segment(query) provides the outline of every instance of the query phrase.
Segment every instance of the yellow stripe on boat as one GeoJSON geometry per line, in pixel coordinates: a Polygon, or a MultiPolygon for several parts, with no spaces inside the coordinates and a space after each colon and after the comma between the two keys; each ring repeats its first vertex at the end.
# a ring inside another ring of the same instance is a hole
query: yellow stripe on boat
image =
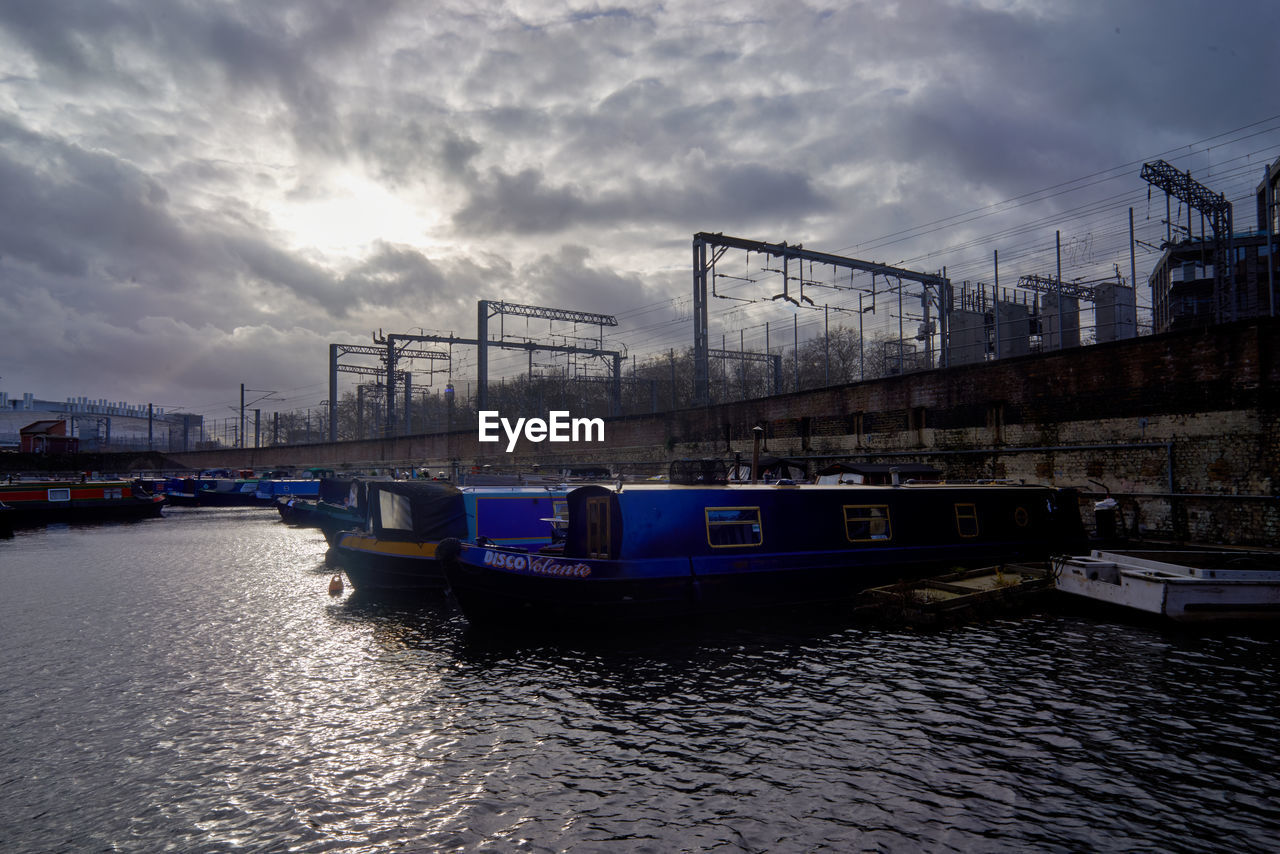
{"type": "Polygon", "coordinates": [[[380,540],[372,537],[357,535],[353,536],[349,535],[342,539],[342,546],[351,549],[386,555],[425,558],[435,558],[437,542],[413,542],[380,540]]]}

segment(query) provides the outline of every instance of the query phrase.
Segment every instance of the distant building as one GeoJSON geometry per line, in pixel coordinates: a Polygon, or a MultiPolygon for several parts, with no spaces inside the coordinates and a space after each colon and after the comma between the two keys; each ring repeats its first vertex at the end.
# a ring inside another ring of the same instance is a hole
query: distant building
{"type": "Polygon", "coordinates": [[[46,454],[77,453],[80,440],[67,434],[67,421],[60,420],[39,420],[20,429],[20,450],[25,453],[46,454]]]}
{"type": "MultiPolygon", "coordinates": [[[[1168,246],[1149,277],[1152,294],[1153,326],[1155,332],[1209,325],[1217,322],[1214,297],[1215,275],[1214,245],[1211,239],[1196,239],[1168,246]]],[[[1271,256],[1266,233],[1253,232],[1233,236],[1235,257],[1232,272],[1233,282],[1228,282],[1228,291],[1234,283],[1236,320],[1269,315],[1277,307],[1268,292],[1267,262],[1271,256]]]]}
{"type": "Polygon", "coordinates": [[[1265,177],[1259,184],[1255,192],[1257,208],[1258,231],[1268,231],[1268,221],[1270,224],[1269,231],[1274,236],[1280,233],[1280,206],[1276,205],[1277,196],[1280,195],[1280,157],[1267,167],[1265,177]]]}
{"type": "Polygon", "coordinates": [[[1094,288],[1095,302],[1095,338],[1098,343],[1137,337],[1137,327],[1136,294],[1134,288],[1119,283],[1105,282],[1097,284],[1094,288]]]}
{"type": "MultiPolygon", "coordinates": [[[[1153,328],[1155,332],[1214,324],[1218,320],[1214,296],[1216,262],[1213,238],[1206,236],[1168,245],[1149,277],[1152,294],[1153,328]]],[[[1276,263],[1277,234],[1280,230],[1280,210],[1275,203],[1280,177],[1280,158],[1269,166],[1256,191],[1257,209],[1257,230],[1232,235],[1234,256],[1226,293],[1235,295],[1234,316],[1239,319],[1273,315],[1280,311],[1280,281],[1280,268],[1276,263]]]]}
{"type": "Polygon", "coordinates": [[[84,398],[69,398],[64,401],[41,400],[31,393],[13,397],[0,390],[0,448],[26,450],[28,443],[27,430],[31,430],[32,441],[40,434],[43,452],[54,452],[54,446],[64,447],[74,439],[78,450],[85,452],[139,450],[174,451],[192,450],[203,439],[203,416],[172,413],[146,405],[137,405],[84,398]],[[38,425],[61,425],[41,432],[38,425]]]}

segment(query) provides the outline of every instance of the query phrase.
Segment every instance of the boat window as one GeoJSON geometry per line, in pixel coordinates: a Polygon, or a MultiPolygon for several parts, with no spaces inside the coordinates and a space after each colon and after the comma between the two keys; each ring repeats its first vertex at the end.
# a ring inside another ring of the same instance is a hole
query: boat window
{"type": "Polygon", "coordinates": [[[568,503],[566,499],[553,499],[553,514],[557,519],[568,520],[568,503]]]}
{"type": "Polygon", "coordinates": [[[409,497],[380,490],[379,497],[380,525],[384,529],[390,529],[412,531],[413,527],[411,509],[409,497]]]}
{"type": "Polygon", "coordinates": [[[708,544],[714,547],[737,547],[758,546],[762,544],[762,529],[759,507],[710,507],[705,509],[708,544]]]}
{"type": "Polygon", "coordinates": [[[607,496],[591,497],[586,501],[587,521],[587,549],[588,557],[606,559],[610,558],[610,527],[607,496]]]}
{"type": "Polygon", "coordinates": [[[845,505],[844,510],[847,539],[854,542],[885,541],[892,538],[892,533],[889,509],[886,505],[845,505]]]}
{"type": "Polygon", "coordinates": [[[48,501],[69,501],[71,497],[69,488],[57,488],[55,489],[48,489],[48,501]]]}
{"type": "Polygon", "coordinates": [[[955,507],[957,530],[961,537],[977,537],[979,532],[976,505],[969,503],[957,503],[955,507]]]}
{"type": "Polygon", "coordinates": [[[1020,527],[1027,527],[1030,521],[1029,514],[1026,508],[1020,506],[1015,509],[1014,518],[1016,525],[1020,527]]]}

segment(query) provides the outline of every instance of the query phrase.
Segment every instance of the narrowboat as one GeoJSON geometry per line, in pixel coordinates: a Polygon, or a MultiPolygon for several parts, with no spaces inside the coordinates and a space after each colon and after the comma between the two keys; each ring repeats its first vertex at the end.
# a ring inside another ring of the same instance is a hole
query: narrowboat
{"type": "Polygon", "coordinates": [[[5,514],[13,527],[45,524],[51,522],[81,522],[127,520],[161,516],[166,497],[150,494],[130,480],[38,481],[29,480],[0,483],[0,503],[12,509],[5,514]]]}
{"type": "Polygon", "coordinates": [[[318,499],[324,479],[333,477],[334,473],[331,469],[313,467],[305,470],[302,476],[298,477],[286,470],[264,472],[256,482],[255,496],[258,501],[268,506],[274,506],[279,498],[295,497],[311,499],[318,499]]]}
{"type": "Polygon", "coordinates": [[[329,552],[329,561],[343,569],[356,590],[412,592],[439,591],[445,587],[445,577],[436,555],[437,544],[447,539],[469,542],[489,542],[510,547],[535,550],[552,543],[552,527],[547,520],[563,512],[565,491],[540,487],[456,487],[444,482],[411,480],[407,481],[369,481],[366,485],[367,521],[362,529],[339,532],[329,552]]]}
{"type": "Polygon", "coordinates": [[[331,547],[335,542],[337,535],[343,531],[356,529],[364,526],[367,518],[367,488],[368,478],[326,478],[320,482],[318,498],[310,499],[288,496],[277,499],[276,507],[283,521],[294,527],[314,527],[320,529],[331,547]]]}
{"type": "Polygon", "coordinates": [[[937,571],[1031,560],[1078,551],[1085,542],[1075,491],[1034,485],[936,484],[862,485],[798,485],[782,482],[770,485],[679,486],[671,485],[583,486],[567,494],[568,526],[564,544],[555,550],[527,550],[484,544],[442,543],[438,551],[451,591],[466,618],[477,623],[531,623],[562,628],[594,624],[690,617],[751,609],[830,602],[850,597],[870,587],[924,576],[937,571]]]}
{"type": "Polygon", "coordinates": [[[319,522],[315,515],[315,510],[318,503],[322,501],[332,504],[341,504],[346,501],[354,478],[338,478],[331,476],[318,480],[315,496],[300,496],[292,494],[283,494],[275,498],[275,506],[284,522],[297,527],[319,527],[319,522]]]}
{"type": "Polygon", "coordinates": [[[220,470],[205,472],[194,478],[175,478],[170,480],[166,493],[170,503],[179,506],[270,506],[257,499],[258,479],[254,477],[251,469],[232,474],[220,470]]]}

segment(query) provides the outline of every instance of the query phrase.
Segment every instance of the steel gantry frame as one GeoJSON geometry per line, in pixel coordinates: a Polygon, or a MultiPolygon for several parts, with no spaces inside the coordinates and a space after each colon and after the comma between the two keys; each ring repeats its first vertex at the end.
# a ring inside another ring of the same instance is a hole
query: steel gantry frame
{"type": "MultiPolygon", "coordinates": [[[[531,353],[541,351],[580,354],[611,359],[611,415],[621,414],[621,368],[623,355],[622,351],[530,341],[489,340],[488,319],[499,314],[543,318],[558,321],[593,324],[601,327],[618,325],[617,317],[565,309],[516,304],[499,301],[479,300],[477,306],[477,338],[465,338],[452,335],[377,333],[374,337],[375,346],[330,344],[330,419],[329,432],[332,442],[337,438],[337,372],[373,373],[383,378],[388,400],[388,412],[393,412],[397,379],[410,383],[411,374],[395,370],[398,358],[425,358],[435,360],[451,360],[450,354],[437,351],[404,349],[410,343],[436,343],[477,347],[477,409],[487,407],[488,347],[522,350],[531,353]],[[376,355],[384,361],[381,369],[338,365],[338,357],[348,354],[376,355]]],[[[386,435],[394,435],[394,419],[388,418],[386,435]]],[[[603,329],[598,337],[603,341],[603,329]]]]}
{"type": "Polygon", "coordinates": [[[1142,179],[1159,188],[1188,206],[1188,237],[1191,237],[1190,212],[1194,207],[1208,217],[1214,236],[1214,298],[1216,323],[1238,319],[1238,301],[1234,270],[1233,207],[1222,193],[1217,194],[1163,160],[1157,160],[1143,165],[1140,175],[1142,179]]]}
{"type": "MultiPolygon", "coordinates": [[[[1077,299],[1089,302],[1096,302],[1097,296],[1093,288],[1077,282],[1063,282],[1059,280],[1034,274],[1020,276],[1017,287],[1020,289],[1043,294],[1077,299]]],[[[1110,280],[1097,280],[1101,282],[1110,280]]]]}
{"type": "Polygon", "coordinates": [[[782,355],[744,351],[735,351],[724,349],[709,349],[708,354],[708,362],[713,358],[728,360],[736,360],[742,362],[753,362],[766,364],[771,367],[771,381],[772,393],[776,394],[780,393],[782,386],[782,355]]]}
{"type": "MultiPolygon", "coordinates": [[[[407,420],[410,390],[412,386],[412,372],[396,371],[396,363],[399,358],[428,359],[434,361],[450,361],[450,354],[438,351],[418,350],[406,350],[403,345],[397,347],[393,341],[374,334],[374,345],[330,344],[329,367],[329,441],[337,441],[338,429],[338,372],[350,373],[381,378],[387,400],[384,434],[390,435],[394,433],[395,389],[398,382],[402,382],[405,389],[406,415],[407,420]],[[383,366],[379,368],[364,366],[340,364],[338,360],[344,355],[373,355],[382,360],[383,366]]],[[[432,368],[430,374],[436,373],[438,369],[432,368]]]]}
{"type": "Polygon", "coordinates": [[[796,296],[790,293],[787,262],[793,259],[880,275],[919,283],[927,289],[934,289],[933,298],[940,311],[943,360],[947,358],[947,331],[950,302],[950,281],[942,275],[924,273],[827,253],[805,250],[800,244],[770,243],[728,236],[721,233],[698,232],[693,237],[694,400],[696,405],[708,405],[710,401],[710,357],[708,307],[708,280],[714,276],[714,264],[730,248],[772,256],[783,260],[783,291],[771,298],[787,300],[798,307],[803,303],[814,304],[812,299],[804,295],[802,279],[796,296]],[[710,254],[709,248],[719,249],[710,254]]]}
{"type": "Polygon", "coordinates": [[[506,349],[523,349],[531,353],[538,351],[573,353],[612,359],[611,415],[621,414],[621,371],[622,351],[603,350],[603,326],[617,327],[619,322],[615,316],[566,309],[517,304],[500,301],[479,300],[477,307],[477,410],[484,410],[488,404],[487,388],[488,380],[488,347],[493,346],[506,349]],[[537,342],[512,342],[501,339],[490,340],[488,336],[488,318],[507,315],[549,319],[555,321],[592,324],[600,327],[598,338],[601,348],[589,348],[572,345],[556,345],[537,342]]]}

